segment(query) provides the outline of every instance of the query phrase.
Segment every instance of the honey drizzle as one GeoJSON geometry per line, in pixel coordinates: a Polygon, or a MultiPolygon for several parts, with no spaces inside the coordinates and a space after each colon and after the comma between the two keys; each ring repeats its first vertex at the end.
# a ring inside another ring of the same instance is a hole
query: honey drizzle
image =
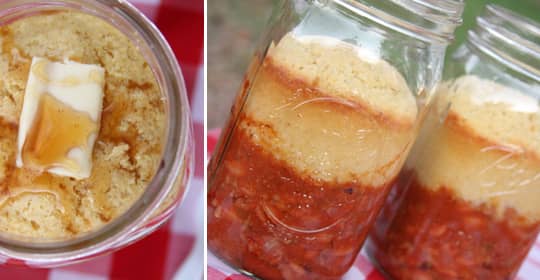
{"type": "Polygon", "coordinates": [[[13,49],[14,45],[13,37],[8,27],[3,26],[1,27],[0,28],[0,36],[2,39],[2,44],[1,48],[3,54],[10,54],[12,49],[13,49]]]}
{"type": "Polygon", "coordinates": [[[38,108],[31,128],[22,149],[22,156],[24,164],[30,168],[41,172],[54,167],[61,167],[76,172],[80,170],[78,164],[67,156],[70,150],[79,147],[87,149],[89,137],[93,134],[97,134],[98,126],[92,120],[88,114],[74,110],[49,94],[42,94],[40,98],[38,108]]]}
{"type": "Polygon", "coordinates": [[[18,127],[18,125],[7,121],[0,117],[0,139],[3,138],[7,138],[17,133],[18,127]]]}
{"type": "MultiPolygon", "coordinates": [[[[104,90],[104,109],[102,113],[102,125],[99,139],[103,141],[119,144],[124,143],[130,146],[128,153],[131,162],[133,162],[136,155],[142,148],[153,154],[161,154],[163,147],[163,143],[159,142],[155,145],[150,146],[138,141],[139,133],[135,127],[130,126],[127,131],[120,131],[116,128],[121,127],[121,123],[125,116],[130,110],[130,104],[128,99],[120,97],[117,93],[111,92],[106,86],[104,90]]],[[[127,91],[140,90],[148,90],[155,89],[155,86],[150,83],[144,83],[140,84],[135,82],[136,81],[129,80],[127,84],[127,91]]],[[[163,111],[164,103],[157,98],[158,102],[151,102],[149,105],[151,106],[150,110],[158,110],[163,111]]]]}

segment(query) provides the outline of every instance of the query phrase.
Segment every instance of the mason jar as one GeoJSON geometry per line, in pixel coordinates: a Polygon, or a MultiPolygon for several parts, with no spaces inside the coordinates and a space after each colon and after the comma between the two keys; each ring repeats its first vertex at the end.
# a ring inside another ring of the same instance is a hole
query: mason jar
{"type": "Polygon", "coordinates": [[[265,279],[337,279],[350,268],[409,151],[435,84],[439,81],[445,50],[460,19],[463,6],[462,1],[406,1],[352,0],[312,1],[283,1],[273,15],[267,31],[253,58],[232,109],[231,115],[208,167],[208,247],[218,257],[246,274],[265,279]]]}
{"type": "MultiPolygon", "coordinates": [[[[116,217],[98,217],[104,221],[103,225],[87,232],[81,232],[70,237],[48,238],[18,236],[11,234],[0,233],[0,261],[10,264],[20,264],[33,267],[50,267],[74,263],[117,250],[151,233],[166,221],[183,198],[193,170],[193,158],[194,154],[190,110],[183,78],[177,61],[170,47],[158,29],[139,11],[126,1],[116,0],[60,0],[46,1],[24,0],[9,0],[0,2],[0,28],[20,20],[42,15],[54,15],[55,13],[67,11],[84,14],[99,18],[121,32],[134,46],[135,51],[139,51],[145,62],[140,68],[127,69],[126,71],[139,71],[147,68],[155,78],[155,84],[137,84],[136,80],[130,81],[124,90],[126,94],[133,94],[133,98],[142,98],[140,93],[151,88],[162,109],[164,116],[159,122],[164,128],[161,150],[158,154],[155,166],[155,174],[149,170],[141,170],[137,178],[148,176],[149,185],[143,186],[137,199],[116,217]]],[[[128,161],[119,164],[128,172],[134,163],[143,165],[145,161],[155,161],[133,153],[128,161]]],[[[124,110],[136,110],[124,104],[112,104],[103,109],[103,114],[109,114],[117,108],[124,110]]],[[[106,150],[106,157],[112,158],[119,153],[133,152],[120,145],[110,151],[106,150]]],[[[8,49],[14,57],[21,58],[24,54],[9,48],[5,37],[2,41],[3,49],[8,49]]],[[[115,142],[146,141],[143,134],[133,139],[122,139],[121,134],[115,142]]],[[[76,61],[81,58],[75,52],[68,59],[76,61]]],[[[109,118],[103,117],[101,126],[103,130],[109,124],[105,123],[109,118]]],[[[64,192],[71,192],[76,190],[63,186],[64,192]]],[[[121,81],[130,77],[114,77],[121,81]]],[[[110,59],[117,59],[110,49],[111,54],[110,59]]],[[[78,34],[84,39],[87,34],[78,34]]],[[[98,137],[97,146],[102,145],[98,137]]],[[[110,205],[112,209],[121,206],[110,205]]],[[[57,211],[67,211],[65,207],[57,211]]],[[[75,45],[82,42],[69,42],[75,45]]],[[[0,118],[0,124],[6,121],[0,118]]],[[[0,132],[0,141],[4,135],[0,132]]],[[[98,203],[81,201],[80,203],[98,203]]],[[[35,52],[40,52],[39,45],[35,52]]],[[[37,190],[27,190],[31,193],[37,190]]],[[[63,206],[60,200],[59,207],[63,206]]],[[[131,194],[121,193],[126,196],[131,194]]]]}
{"type": "Polygon", "coordinates": [[[540,231],[540,109],[539,105],[540,79],[540,24],[495,5],[488,5],[482,16],[478,17],[476,27],[469,31],[467,41],[453,53],[449,64],[445,65],[444,81],[439,87],[418,139],[391,195],[373,229],[368,247],[368,254],[391,279],[513,279],[540,231]]]}

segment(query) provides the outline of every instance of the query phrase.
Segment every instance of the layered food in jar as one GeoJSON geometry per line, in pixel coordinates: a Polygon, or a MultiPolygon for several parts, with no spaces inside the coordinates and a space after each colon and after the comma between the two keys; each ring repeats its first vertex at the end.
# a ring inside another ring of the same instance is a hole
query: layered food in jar
{"type": "Polygon", "coordinates": [[[540,142],[538,136],[540,132],[540,119],[538,103],[535,98],[498,83],[468,74],[440,88],[434,109],[429,113],[418,143],[413,150],[396,187],[374,228],[368,251],[382,269],[393,279],[513,279],[533,243],[540,229],[540,142]]]}
{"type": "Polygon", "coordinates": [[[142,194],[153,177],[160,163],[164,143],[166,120],[165,103],[152,70],[135,44],[116,28],[97,17],[72,11],[59,10],[33,14],[0,27],[0,234],[19,239],[44,240],[65,240],[99,229],[125,212],[142,194]]]}
{"type": "Polygon", "coordinates": [[[253,75],[245,81],[219,149],[209,165],[208,222],[208,247],[222,259],[238,268],[265,279],[337,279],[349,269],[362,245],[367,233],[404,161],[414,136],[417,113],[416,101],[405,80],[393,66],[364,49],[333,38],[318,36],[306,36],[289,33],[278,42],[270,46],[260,65],[252,67],[253,75]]]}

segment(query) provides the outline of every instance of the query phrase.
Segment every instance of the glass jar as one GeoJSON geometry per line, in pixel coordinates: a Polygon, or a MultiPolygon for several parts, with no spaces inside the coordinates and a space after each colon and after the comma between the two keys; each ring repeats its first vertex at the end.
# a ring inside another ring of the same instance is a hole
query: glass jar
{"type": "Polygon", "coordinates": [[[439,81],[445,49],[460,18],[463,5],[462,1],[399,1],[361,0],[305,1],[284,1],[273,15],[269,30],[254,57],[232,109],[232,113],[208,168],[208,247],[219,257],[246,274],[266,279],[337,279],[350,268],[409,151],[434,86],[439,81]]]}
{"type": "Polygon", "coordinates": [[[467,41],[453,53],[451,63],[445,66],[444,81],[435,94],[434,102],[398,181],[373,229],[368,247],[368,254],[391,279],[513,279],[536,238],[540,228],[540,142],[538,136],[540,132],[540,25],[495,5],[489,5],[473,30],[469,31],[467,41]]]}
{"type": "Polygon", "coordinates": [[[183,78],[177,61],[170,47],[156,27],[139,11],[126,1],[116,0],[57,0],[49,1],[21,0],[7,0],[0,3],[0,26],[7,24],[19,19],[61,10],[69,10],[89,14],[100,18],[119,30],[128,37],[141,53],[154,75],[165,106],[166,121],[163,150],[160,162],[155,175],[138,200],[122,214],[95,231],[79,235],[67,240],[22,240],[0,235],[0,261],[8,263],[37,267],[49,267],[69,264],[111,252],[132,243],[154,231],[168,219],[182,199],[192,173],[194,151],[193,147],[191,115],[183,78]]]}

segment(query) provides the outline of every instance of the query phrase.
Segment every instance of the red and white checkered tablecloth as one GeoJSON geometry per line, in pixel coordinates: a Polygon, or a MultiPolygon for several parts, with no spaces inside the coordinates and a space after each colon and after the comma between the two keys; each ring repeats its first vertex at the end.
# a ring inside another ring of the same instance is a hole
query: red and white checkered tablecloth
{"type": "Polygon", "coordinates": [[[153,20],[168,40],[176,54],[182,69],[190,99],[193,114],[196,155],[195,175],[183,203],[171,220],[153,234],[134,244],[113,254],[100,257],[80,264],[53,269],[34,269],[4,265],[0,265],[0,280],[125,280],[150,280],[173,279],[175,275],[177,280],[201,280],[204,269],[204,240],[202,239],[204,226],[204,179],[204,108],[204,0],[129,0],[153,20]]]}
{"type": "MultiPolygon", "coordinates": [[[[384,280],[384,278],[380,272],[374,267],[367,257],[364,249],[361,254],[357,257],[353,266],[343,278],[343,280],[360,280],[364,279],[369,280],[384,280]]],[[[208,280],[249,280],[250,278],[241,275],[233,269],[215,257],[212,253],[208,252],[208,259],[207,270],[208,280]]],[[[540,235],[521,268],[515,280],[536,280],[540,279],[540,235]]],[[[208,143],[208,155],[210,155],[216,146],[220,131],[218,130],[210,130],[207,135],[208,143]]]]}

